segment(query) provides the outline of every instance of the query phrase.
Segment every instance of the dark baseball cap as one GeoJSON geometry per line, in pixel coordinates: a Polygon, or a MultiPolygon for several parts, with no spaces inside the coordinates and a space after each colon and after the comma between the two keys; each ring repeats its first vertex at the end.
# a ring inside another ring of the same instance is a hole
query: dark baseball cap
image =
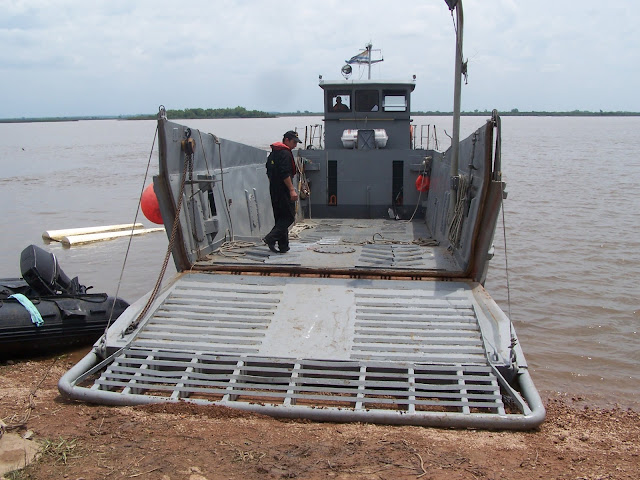
{"type": "Polygon", "coordinates": [[[287,139],[294,140],[298,143],[302,143],[302,142],[299,138],[297,133],[294,131],[290,131],[292,130],[288,131],[282,136],[287,139]]]}

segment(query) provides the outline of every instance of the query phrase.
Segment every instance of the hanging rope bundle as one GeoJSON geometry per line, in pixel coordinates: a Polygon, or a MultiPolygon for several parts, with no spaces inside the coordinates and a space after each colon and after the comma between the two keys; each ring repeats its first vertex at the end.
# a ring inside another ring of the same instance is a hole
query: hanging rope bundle
{"type": "Polygon", "coordinates": [[[455,247],[459,246],[462,229],[464,212],[464,208],[467,198],[469,187],[469,178],[465,176],[459,176],[459,185],[456,192],[456,196],[453,216],[449,224],[449,235],[448,237],[451,244],[455,247]]]}

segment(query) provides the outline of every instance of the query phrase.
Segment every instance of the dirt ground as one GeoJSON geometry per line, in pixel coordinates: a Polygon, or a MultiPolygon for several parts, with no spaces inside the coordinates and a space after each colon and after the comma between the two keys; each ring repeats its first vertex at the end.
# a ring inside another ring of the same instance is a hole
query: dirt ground
{"type": "Polygon", "coordinates": [[[434,479],[570,479],[575,480],[638,479],[640,468],[640,413],[631,410],[594,408],[584,404],[586,399],[546,394],[547,419],[539,429],[529,432],[477,431],[363,424],[337,424],[279,420],[217,407],[203,407],[186,404],[137,407],[107,407],[68,401],[59,396],[56,380],[79,359],[67,356],[0,364],[0,417],[7,425],[7,431],[32,438],[44,448],[39,459],[25,469],[6,474],[7,479],[71,480],[110,479],[205,480],[224,479],[434,479]]]}

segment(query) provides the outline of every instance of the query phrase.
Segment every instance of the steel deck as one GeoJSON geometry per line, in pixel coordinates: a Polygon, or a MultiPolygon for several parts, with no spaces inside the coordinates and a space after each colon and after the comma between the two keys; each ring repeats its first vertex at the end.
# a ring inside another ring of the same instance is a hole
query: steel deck
{"type": "Polygon", "coordinates": [[[502,417],[511,415],[505,406],[498,372],[487,360],[478,315],[480,311],[469,286],[463,282],[430,282],[225,275],[194,273],[179,277],[133,337],[125,340],[105,370],[81,384],[95,393],[121,397],[117,403],[132,404],[182,400],[235,407],[247,410],[271,409],[268,414],[292,417],[315,417],[319,408],[335,420],[362,412],[375,412],[385,418],[362,421],[424,424],[428,415],[459,414],[467,418],[480,414],[502,417]]]}
{"type": "Polygon", "coordinates": [[[290,251],[286,255],[274,254],[262,242],[232,251],[219,251],[198,262],[198,266],[235,265],[251,265],[264,264],[275,268],[279,266],[302,267],[321,269],[358,269],[374,272],[379,269],[404,271],[408,270],[427,271],[455,271],[461,269],[445,246],[440,246],[431,237],[424,220],[404,221],[372,219],[314,219],[295,223],[296,232],[291,235],[290,251]]]}

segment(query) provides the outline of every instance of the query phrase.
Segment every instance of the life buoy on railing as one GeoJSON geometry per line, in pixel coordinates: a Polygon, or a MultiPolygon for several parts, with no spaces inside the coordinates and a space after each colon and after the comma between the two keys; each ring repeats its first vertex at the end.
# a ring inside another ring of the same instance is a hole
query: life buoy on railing
{"type": "Polygon", "coordinates": [[[430,184],[430,177],[425,174],[420,174],[416,180],[415,185],[416,189],[420,192],[425,192],[429,190],[430,184]]]}
{"type": "Polygon", "coordinates": [[[329,198],[329,200],[328,205],[335,206],[337,205],[337,196],[335,195],[331,195],[329,198]]]}

